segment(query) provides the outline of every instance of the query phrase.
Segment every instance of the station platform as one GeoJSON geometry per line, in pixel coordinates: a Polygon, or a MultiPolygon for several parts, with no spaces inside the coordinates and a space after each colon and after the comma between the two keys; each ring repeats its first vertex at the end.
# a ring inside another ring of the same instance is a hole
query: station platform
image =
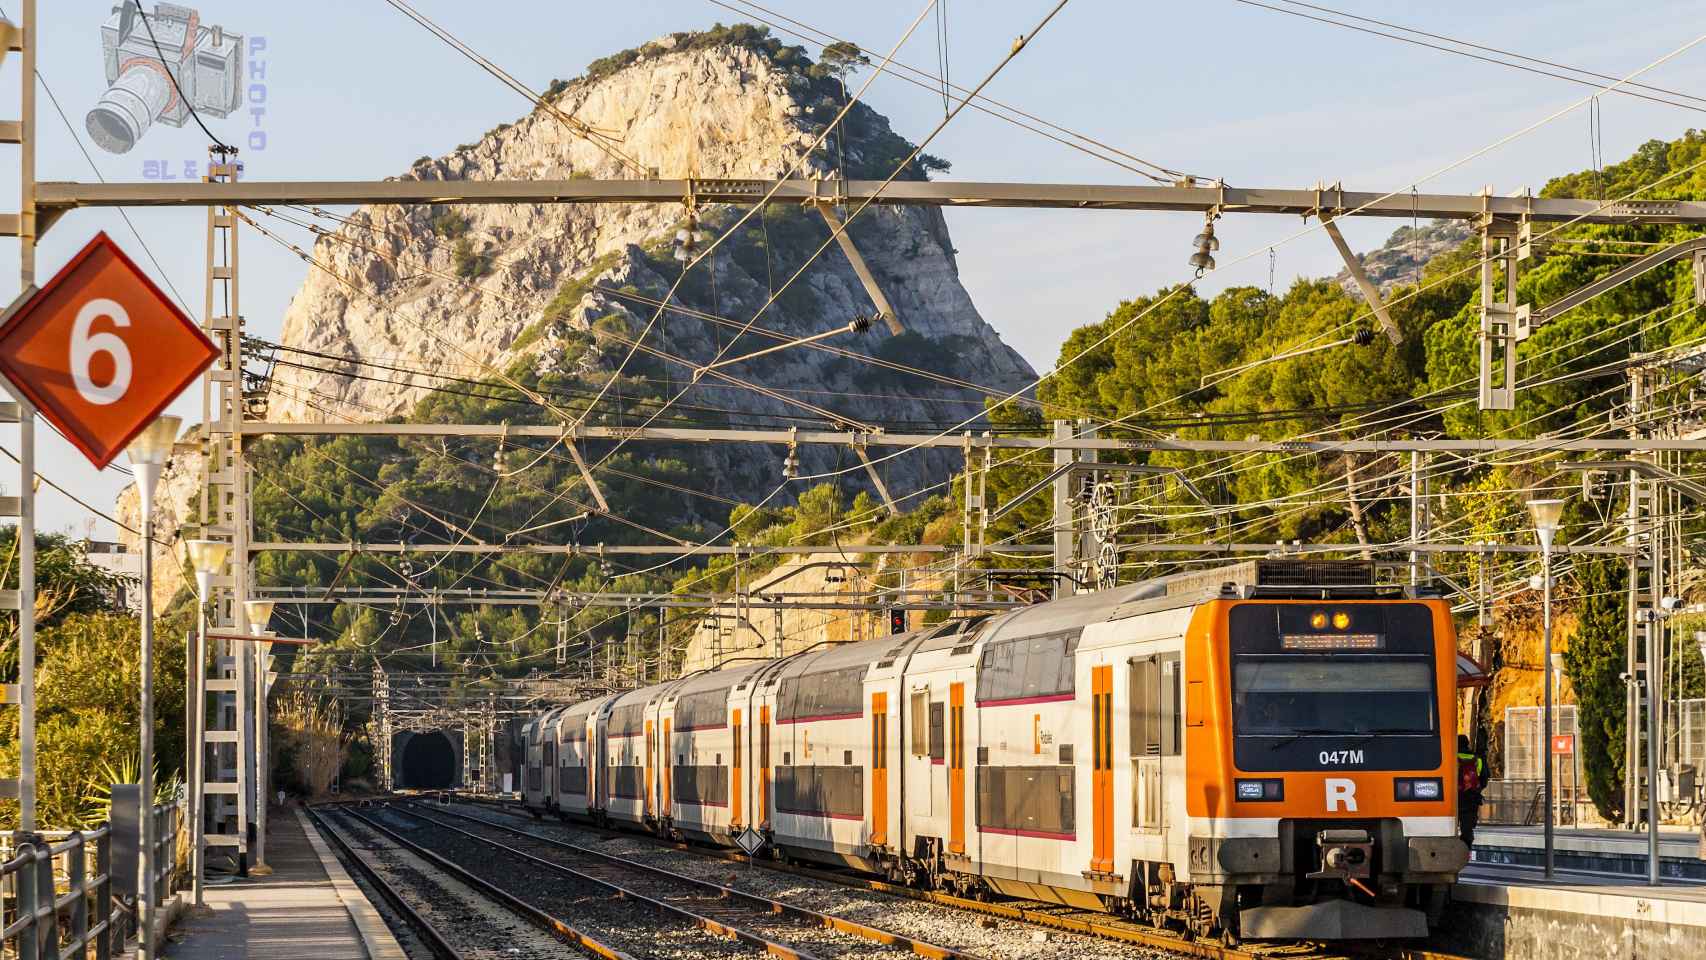
{"type": "Polygon", "coordinates": [[[387,925],[299,809],[274,808],[268,819],[267,850],[272,874],[238,879],[230,883],[205,887],[203,910],[188,909],[169,934],[162,955],[173,960],[404,960],[406,955],[387,925]]]}
{"type": "MultiPolygon", "coordinates": [[[[1610,828],[1556,829],[1554,837],[1554,862],[1558,868],[1646,878],[1647,872],[1648,840],[1645,832],[1610,828]]],[[[1544,858],[1543,832],[1540,826],[1481,826],[1476,831],[1474,858],[1476,863],[1516,866],[1541,866],[1544,858]]],[[[1659,832],[1660,876],[1664,879],[1706,881],[1706,859],[1702,859],[1698,828],[1661,827],[1659,832]]]]}
{"type": "MultiPolygon", "coordinates": [[[[1656,886],[1647,885],[1643,858],[1640,875],[1560,868],[1549,881],[1538,866],[1477,861],[1466,870],[1453,890],[1453,907],[1444,928],[1442,947],[1477,958],[1534,958],[1538,960],[1617,960],[1677,956],[1706,956],[1706,880],[1669,879],[1656,886]]],[[[1630,834],[1608,830],[1615,838],[1571,837],[1578,850],[1620,853],[1630,834]]],[[[1645,856],[1645,836],[1640,837],[1641,857],[1645,856]]],[[[1479,855],[1482,837],[1478,830],[1476,848],[1479,855]]]]}

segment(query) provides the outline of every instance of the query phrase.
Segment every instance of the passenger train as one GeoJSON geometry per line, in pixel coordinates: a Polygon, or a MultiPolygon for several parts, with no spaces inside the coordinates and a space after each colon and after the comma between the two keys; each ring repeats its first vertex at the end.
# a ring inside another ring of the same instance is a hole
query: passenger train
{"type": "Polygon", "coordinates": [[[1274,559],[1163,578],[991,615],[951,620],[929,629],[743,664],[545,711],[524,726],[523,801],[530,810],[729,846],[750,827],[776,856],[849,867],[903,882],[977,896],[992,893],[1098,909],[1227,939],[1327,939],[1426,936],[1469,852],[1458,836],[1455,782],[1455,636],[1447,603],[1415,588],[1375,584],[1370,563],[1274,559]]]}

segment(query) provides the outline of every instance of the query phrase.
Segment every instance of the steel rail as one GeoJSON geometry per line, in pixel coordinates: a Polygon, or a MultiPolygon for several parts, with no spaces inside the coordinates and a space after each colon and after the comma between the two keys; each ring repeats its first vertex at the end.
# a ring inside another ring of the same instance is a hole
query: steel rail
{"type": "MultiPolygon", "coordinates": [[[[953,948],[941,946],[844,918],[822,913],[771,898],[708,881],[689,877],[626,858],[518,828],[447,810],[435,810],[435,814],[470,822],[542,843],[554,848],[603,861],[612,865],[635,870],[670,881],[694,885],[723,898],[740,899],[771,912],[814,923],[822,927],[890,946],[906,948],[916,955],[944,960],[979,960],[977,955],[953,948]]],[[[446,824],[440,825],[474,839],[484,839],[446,824]]],[[[423,806],[416,801],[406,799],[398,801],[411,808],[423,806]]],[[[432,816],[417,813],[422,819],[439,824],[432,816]]]]}
{"type": "Polygon", "coordinates": [[[523,900],[443,857],[424,848],[356,811],[349,804],[339,804],[335,809],[438,868],[459,881],[492,898],[530,922],[572,946],[578,947],[606,960],[640,960],[633,955],[610,946],[573,927],[565,921],[523,900]]]}
{"type": "MultiPolygon", "coordinates": [[[[974,900],[940,892],[913,888],[858,875],[838,873],[818,868],[749,857],[737,851],[707,847],[659,838],[651,834],[606,828],[577,823],[573,827],[613,836],[639,838],[699,856],[749,865],[844,886],[1058,930],[1214,960],[1274,960],[1274,952],[1259,945],[1236,947],[1200,940],[1188,940],[1106,914],[1089,911],[1062,912],[1015,903],[1000,903],[974,900]]],[[[1384,956],[1389,960],[1468,960],[1462,956],[1423,949],[1401,948],[1384,956]]],[[[507,816],[532,818],[513,803],[463,795],[464,802],[493,808],[507,816]]],[[[1328,960],[1354,954],[1318,950],[1314,953],[1290,955],[1296,960],[1328,960]]]]}
{"type": "Polygon", "coordinates": [[[465,954],[454,946],[425,916],[408,904],[402,894],[369,863],[355,852],[348,839],[312,806],[304,808],[318,830],[343,853],[345,861],[353,866],[426,944],[428,948],[438,960],[465,960],[465,954]]]}

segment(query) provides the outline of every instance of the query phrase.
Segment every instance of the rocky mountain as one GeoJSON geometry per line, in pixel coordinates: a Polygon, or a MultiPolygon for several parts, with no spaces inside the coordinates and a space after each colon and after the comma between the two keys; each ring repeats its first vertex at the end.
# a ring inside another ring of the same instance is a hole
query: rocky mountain
{"type": "MultiPolygon", "coordinates": [[[[1475,234],[1468,220],[1434,220],[1419,227],[1404,226],[1396,230],[1380,247],[1358,256],[1371,281],[1384,293],[1404,284],[1414,283],[1422,268],[1434,257],[1452,250],[1475,234]]],[[[1360,294],[1348,270],[1339,273],[1334,279],[1346,292],[1360,298],[1360,294]]]]}
{"type": "MultiPolygon", "coordinates": [[[[883,326],[731,366],[725,372],[767,387],[766,395],[707,375],[693,385],[695,367],[772,345],[776,340],[737,332],[763,310],[756,326],[798,337],[877,313],[845,256],[833,245],[806,264],[831,235],[816,210],[775,205],[737,225],[750,208],[567,204],[365,207],[317,239],[312,270],[285,317],[270,416],[296,420],[375,420],[406,415],[445,378],[573,374],[594,392],[620,367],[623,375],[592,422],[635,422],[657,404],[612,412],[616,397],[683,395],[670,414],[695,422],[815,427],[841,420],[874,425],[954,423],[981,410],[981,394],[966,383],[1008,392],[1035,376],[1028,364],[985,323],[959,279],[953,244],[939,210],[875,206],[855,219],[851,233],[907,332],[896,338],[883,326]],[[681,275],[675,235],[692,227],[709,238],[729,234],[707,260],[690,271],[661,315],[656,305],[681,275]],[[894,363],[929,369],[944,379],[932,380],[892,369],[894,363]],[[892,364],[876,365],[835,352],[838,348],[892,364]]],[[[858,104],[825,148],[809,148],[843,103],[843,85],[824,68],[752,27],[670,36],[592,64],[583,78],[552,85],[551,103],[659,177],[884,177],[912,150],[879,113],[858,104]]],[[[439,157],[419,159],[401,180],[633,178],[635,169],[549,112],[537,109],[439,157]]],[[[773,450],[757,468],[748,449],[718,452],[708,483],[735,499],[766,494],[778,477],[773,450]]],[[[944,478],[959,459],[950,451],[885,463],[890,489],[910,490],[944,478]]],[[[807,446],[799,454],[804,472],[836,468],[838,451],[807,446]]],[[[905,173],[916,179],[943,162],[923,157],[905,173]]]]}

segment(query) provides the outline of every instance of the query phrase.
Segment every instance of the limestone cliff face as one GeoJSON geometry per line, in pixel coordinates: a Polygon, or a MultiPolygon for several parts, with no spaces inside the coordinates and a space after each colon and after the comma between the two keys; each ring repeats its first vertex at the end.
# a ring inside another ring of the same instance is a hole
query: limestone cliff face
{"type": "MultiPolygon", "coordinates": [[[[1453,250],[1475,234],[1469,222],[1461,220],[1434,220],[1418,227],[1400,227],[1380,247],[1357,256],[1370,280],[1384,293],[1389,293],[1398,286],[1415,283],[1422,269],[1435,257],[1453,250]]],[[[1360,298],[1360,292],[1347,269],[1334,277],[1335,281],[1352,296],[1360,298]]]]}
{"type": "MultiPolygon", "coordinates": [[[[685,279],[670,304],[735,321],[723,324],[671,310],[654,322],[655,306],[679,275],[672,248],[687,215],[683,205],[518,205],[363,208],[314,244],[313,257],[331,271],[313,269],[287,311],[281,342],[304,353],[281,353],[270,417],[297,420],[374,420],[408,414],[442,375],[488,379],[497,371],[574,372],[601,383],[637,338],[668,357],[641,353],[623,372],[671,395],[692,381],[693,368],[712,360],[829,235],[815,211],[777,206],[735,229],[741,210],[713,207],[697,210],[699,228],[728,239],[685,279]],[[351,357],[384,367],[360,367],[327,357],[351,357]]],[[[883,176],[909,147],[878,114],[860,105],[848,118],[846,141],[808,155],[808,148],[839,107],[840,85],[808,74],[803,56],[739,44],[704,46],[677,35],[647,45],[623,67],[573,82],[558,94],[558,108],[618,142],[618,150],[664,177],[883,176]]],[[[868,333],[836,337],[827,346],[930,369],[954,380],[1009,391],[1031,380],[1033,370],[984,322],[961,283],[946,225],[935,208],[873,208],[856,219],[853,235],[909,335],[896,339],[879,323],[868,333]]],[[[956,422],[979,411],[979,393],[960,384],[923,379],[821,349],[795,348],[727,369],[780,395],[764,395],[705,376],[682,397],[679,410],[715,408],[723,419],[772,426],[891,421],[956,422]]],[[[545,111],[537,110],[441,157],[418,160],[403,180],[631,178],[638,174],[545,111]]],[[[764,312],[756,325],[791,335],[815,334],[876,312],[848,261],[832,244],[764,312]]],[[[775,484],[776,470],[749,470],[748,453],[707,450],[718,492],[745,497],[775,484]]],[[[890,487],[911,490],[947,476],[957,453],[905,457],[883,466],[890,487]]],[[[805,472],[835,468],[837,451],[806,447],[799,452],[805,472]]],[[[737,356],[774,342],[748,334],[725,355],[737,356]]]]}

